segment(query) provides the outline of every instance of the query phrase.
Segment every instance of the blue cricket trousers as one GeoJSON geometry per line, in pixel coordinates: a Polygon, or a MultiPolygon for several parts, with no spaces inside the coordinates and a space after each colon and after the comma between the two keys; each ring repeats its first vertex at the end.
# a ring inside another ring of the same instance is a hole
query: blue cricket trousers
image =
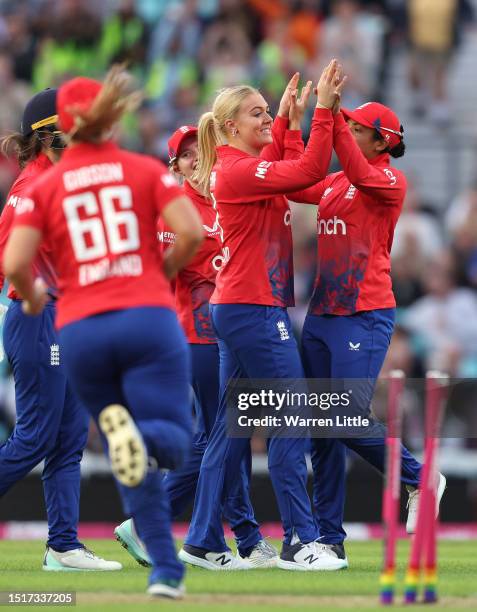
{"type": "MultiPolygon", "coordinates": [[[[240,304],[226,305],[211,305],[212,322],[219,341],[220,361],[220,402],[218,416],[202,461],[192,520],[186,540],[187,544],[218,552],[227,550],[221,522],[224,500],[230,496],[232,488],[237,483],[243,459],[250,460],[250,439],[227,438],[226,433],[226,392],[230,379],[245,378],[303,378],[303,369],[287,312],[285,308],[240,304]]],[[[284,530],[284,542],[289,543],[295,533],[305,544],[317,538],[317,533],[306,488],[307,472],[305,458],[306,439],[294,439],[272,438],[268,445],[268,463],[284,530]]],[[[242,478],[240,493],[237,502],[249,516],[254,516],[246,483],[242,478]]],[[[247,544],[252,548],[261,538],[259,529],[251,529],[247,544]]]]}
{"type": "MultiPolygon", "coordinates": [[[[176,517],[180,515],[194,499],[202,460],[206,447],[209,438],[217,416],[219,400],[219,352],[217,344],[189,344],[191,353],[192,375],[192,386],[194,393],[194,409],[196,421],[196,426],[191,453],[182,467],[166,474],[164,481],[170,499],[172,516],[176,517]]],[[[234,532],[239,550],[246,550],[250,532],[259,528],[249,508],[236,503],[240,498],[240,490],[225,502],[224,515],[234,532]]],[[[247,489],[250,477],[250,461],[248,465],[242,464],[241,470],[247,489]]]]}
{"type": "MultiPolygon", "coordinates": [[[[318,315],[307,314],[303,328],[302,345],[305,371],[308,378],[335,379],[360,379],[367,381],[366,385],[360,384],[359,403],[358,409],[360,414],[368,414],[376,382],[391,340],[394,327],[394,308],[360,312],[350,316],[318,315]]],[[[343,526],[345,494],[345,469],[346,447],[352,449],[383,474],[385,470],[385,431],[383,426],[382,437],[372,438],[312,439],[312,462],[314,474],[313,501],[320,534],[320,541],[331,544],[342,542],[346,536],[343,526]]],[[[418,486],[421,466],[403,445],[402,447],[402,483],[418,486]]]]}
{"type": "Polygon", "coordinates": [[[5,351],[12,368],[15,384],[16,422],[12,435],[0,448],[0,496],[4,495],[13,485],[29,473],[36,465],[45,460],[42,477],[48,524],[48,545],[58,551],[71,550],[82,546],[77,537],[77,527],[79,516],[80,478],[80,463],[88,432],[89,415],[73,394],[67,382],[59,340],[54,326],[55,312],[54,302],[48,303],[42,314],[35,317],[27,316],[22,312],[21,301],[13,300],[10,304],[4,321],[3,340],[5,351]]]}
{"type": "MultiPolygon", "coordinates": [[[[181,466],[191,448],[192,424],[190,407],[189,354],[182,330],[173,311],[167,308],[141,307],[98,314],[67,325],[60,330],[68,377],[73,388],[96,421],[100,412],[109,404],[119,403],[127,407],[141,432],[150,455],[156,458],[159,467],[173,469],[181,466]]],[[[151,581],[161,579],[181,580],[184,570],[177,558],[171,531],[170,506],[161,473],[152,470],[138,487],[130,488],[118,485],[126,515],[131,516],[153,562],[151,581]]]]}

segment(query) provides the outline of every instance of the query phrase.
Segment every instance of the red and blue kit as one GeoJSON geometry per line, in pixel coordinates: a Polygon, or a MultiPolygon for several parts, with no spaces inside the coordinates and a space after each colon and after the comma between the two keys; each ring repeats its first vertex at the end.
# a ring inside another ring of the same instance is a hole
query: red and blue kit
{"type": "Polygon", "coordinates": [[[156,235],[150,228],[155,227],[161,210],[172,200],[184,194],[162,163],[150,158],[121,150],[112,141],[98,145],[81,143],[65,151],[60,162],[42,175],[16,209],[15,224],[37,227],[50,245],[60,280],[58,306],[57,327],[103,312],[142,306],[160,306],[173,308],[173,299],[168,282],[162,272],[162,258],[157,245],[156,235]]]}
{"type": "MultiPolygon", "coordinates": [[[[190,344],[213,344],[217,341],[211,325],[209,310],[209,302],[215,287],[215,278],[222,261],[219,239],[219,229],[216,210],[212,206],[212,201],[199,193],[185,180],[184,187],[185,193],[192,201],[200,214],[205,232],[205,238],[198,253],[194,257],[193,261],[180,271],[175,280],[175,299],[177,314],[182,327],[190,344]]],[[[159,234],[160,241],[165,245],[174,243],[175,234],[166,228],[161,228],[159,234]]]]}
{"type": "MultiPolygon", "coordinates": [[[[41,154],[27,164],[15,181],[9,192],[5,206],[0,217],[0,263],[3,259],[3,254],[15,217],[15,210],[30,187],[33,181],[53,165],[45,154],[41,154]]],[[[46,242],[42,242],[37,256],[33,264],[33,272],[36,277],[41,277],[45,282],[51,295],[56,295],[57,291],[57,279],[55,271],[51,263],[50,253],[50,249],[46,242]]],[[[18,299],[14,286],[10,285],[8,289],[8,297],[11,299],[18,299]]],[[[0,291],[3,287],[5,279],[3,273],[0,268],[0,291]]]]}
{"type": "Polygon", "coordinates": [[[390,253],[395,227],[401,211],[406,191],[407,182],[402,172],[390,166],[390,157],[386,152],[369,161],[364,157],[354,139],[341,113],[335,117],[334,146],[343,171],[332,174],[312,188],[289,196],[297,201],[318,203],[318,267],[309,313],[319,315],[323,314],[348,315],[362,311],[396,307],[390,274],[390,253]]]}
{"type": "Polygon", "coordinates": [[[305,188],[315,176],[317,181],[326,175],[331,156],[331,145],[333,129],[333,118],[330,111],[325,109],[315,109],[309,143],[300,160],[272,162],[255,157],[228,145],[216,148],[218,159],[211,177],[211,191],[219,214],[220,234],[224,263],[217,275],[216,289],[211,298],[211,304],[234,304],[241,303],[285,307],[294,305],[292,238],[291,229],[291,215],[287,199],[283,194],[296,190],[301,183],[305,188]]]}

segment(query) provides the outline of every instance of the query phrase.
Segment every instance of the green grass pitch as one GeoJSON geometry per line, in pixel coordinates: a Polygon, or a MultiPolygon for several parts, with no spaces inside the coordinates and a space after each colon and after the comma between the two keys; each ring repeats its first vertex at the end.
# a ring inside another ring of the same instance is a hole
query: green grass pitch
{"type": "MultiPolygon", "coordinates": [[[[121,572],[90,573],[84,572],[45,572],[40,569],[44,547],[41,542],[0,541],[0,591],[77,591],[76,609],[93,611],[146,609],[155,606],[167,611],[226,611],[259,612],[299,609],[328,611],[336,608],[357,611],[378,609],[378,581],[381,565],[381,542],[349,542],[346,547],[351,569],[338,572],[288,572],[276,569],[239,572],[218,572],[189,568],[186,577],[187,597],[181,603],[162,600],[151,600],[145,593],[148,571],[136,564],[118,544],[111,540],[97,540],[84,543],[102,557],[122,561],[124,568],[121,572]]],[[[439,590],[440,600],[435,608],[477,610],[477,541],[457,542],[445,541],[440,544],[439,590]]],[[[399,546],[399,570],[402,578],[407,557],[408,542],[401,542],[399,546]]],[[[393,610],[409,610],[410,606],[394,605],[393,610]]],[[[33,606],[14,606],[15,609],[30,610],[33,606]]],[[[415,605],[411,610],[422,610],[425,606],[415,605]]],[[[402,585],[397,600],[401,602],[402,585]]],[[[50,605],[41,609],[53,609],[50,605]]]]}

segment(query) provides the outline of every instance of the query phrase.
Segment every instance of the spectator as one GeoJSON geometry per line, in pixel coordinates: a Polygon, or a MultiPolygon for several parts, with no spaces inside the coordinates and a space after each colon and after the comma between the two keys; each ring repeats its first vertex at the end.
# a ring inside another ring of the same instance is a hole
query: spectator
{"type": "Polygon", "coordinates": [[[459,30],[462,24],[459,18],[465,13],[468,17],[472,12],[468,2],[461,0],[408,0],[408,33],[410,48],[410,84],[413,92],[412,109],[416,116],[424,116],[428,110],[430,119],[440,126],[447,126],[451,119],[446,82],[449,65],[458,41],[459,30]],[[429,93],[431,100],[429,104],[429,93]]]}
{"type": "Polygon", "coordinates": [[[64,0],[54,4],[55,11],[44,38],[40,44],[39,54],[34,64],[34,83],[35,89],[42,89],[58,85],[67,78],[78,75],[95,77],[104,73],[105,65],[99,58],[99,41],[101,37],[101,22],[94,12],[88,8],[87,3],[81,0],[64,0]]]}
{"type": "MultiPolygon", "coordinates": [[[[343,106],[355,107],[372,97],[376,89],[376,76],[379,71],[382,48],[386,26],[382,17],[361,11],[357,0],[335,0],[331,6],[331,17],[324,22],[320,31],[320,48],[319,63],[323,64],[326,58],[333,57],[338,57],[343,64],[348,80],[344,96],[343,106]]],[[[315,74],[318,68],[313,68],[315,74]]]]}
{"type": "Polygon", "coordinates": [[[473,290],[456,287],[456,276],[455,261],[450,251],[444,251],[432,260],[426,268],[424,281],[427,294],[406,309],[403,320],[403,325],[414,334],[415,341],[421,344],[423,355],[425,359],[426,368],[444,371],[456,376],[464,376],[469,371],[474,371],[477,360],[477,296],[473,290]]]}
{"type": "Polygon", "coordinates": [[[116,63],[125,62],[135,71],[142,71],[146,58],[148,42],[148,30],[144,20],[136,13],[136,0],[121,0],[117,12],[112,13],[104,23],[100,47],[100,53],[103,61],[106,66],[116,63]]]}

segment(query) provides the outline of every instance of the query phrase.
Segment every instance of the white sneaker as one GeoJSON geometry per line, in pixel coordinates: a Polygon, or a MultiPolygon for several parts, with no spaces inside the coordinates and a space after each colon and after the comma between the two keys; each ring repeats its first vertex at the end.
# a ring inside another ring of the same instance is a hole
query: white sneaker
{"type": "Polygon", "coordinates": [[[97,556],[91,551],[85,548],[79,548],[63,552],[59,552],[47,546],[42,569],[46,571],[115,571],[123,569],[121,563],[114,561],[107,561],[97,556]]]}
{"type": "Polygon", "coordinates": [[[115,528],[114,531],[116,538],[132,557],[141,565],[145,567],[152,567],[152,562],[147,552],[143,543],[140,539],[135,529],[133,519],[128,519],[115,528]]]}
{"type": "Polygon", "coordinates": [[[107,439],[112,471],[119,482],[125,486],[130,487],[138,486],[144,480],[148,469],[148,457],[146,448],[141,434],[137,428],[131,415],[124,406],[117,404],[106,406],[99,414],[99,426],[107,439]]]}
{"type": "MultiPolygon", "coordinates": [[[[408,492],[408,503],[407,501],[408,514],[406,524],[406,532],[409,534],[414,534],[416,529],[418,513],[419,493],[419,489],[408,485],[405,486],[408,492]]],[[[440,502],[446,487],[446,479],[443,474],[439,473],[439,477],[436,495],[436,519],[439,514],[440,502]]]]}
{"type": "Polygon", "coordinates": [[[237,552],[237,558],[244,562],[248,562],[251,566],[250,569],[257,568],[267,568],[276,567],[279,556],[277,550],[266,541],[266,540],[261,539],[254,547],[248,557],[241,557],[237,552]]]}
{"type": "Polygon", "coordinates": [[[247,570],[252,568],[251,564],[247,561],[243,560],[239,557],[235,557],[231,551],[219,552],[213,552],[200,548],[185,544],[178,554],[179,559],[185,563],[210,570],[219,571],[228,571],[247,570]]]}
{"type": "Polygon", "coordinates": [[[168,581],[156,581],[148,586],[147,593],[155,597],[161,597],[171,599],[182,599],[185,594],[185,587],[182,582],[168,581]]]}
{"type": "Polygon", "coordinates": [[[323,544],[315,541],[307,544],[298,543],[291,545],[283,544],[282,551],[277,562],[277,567],[288,570],[297,571],[333,571],[348,568],[347,558],[339,558],[337,552],[333,550],[333,545],[323,544]]]}

